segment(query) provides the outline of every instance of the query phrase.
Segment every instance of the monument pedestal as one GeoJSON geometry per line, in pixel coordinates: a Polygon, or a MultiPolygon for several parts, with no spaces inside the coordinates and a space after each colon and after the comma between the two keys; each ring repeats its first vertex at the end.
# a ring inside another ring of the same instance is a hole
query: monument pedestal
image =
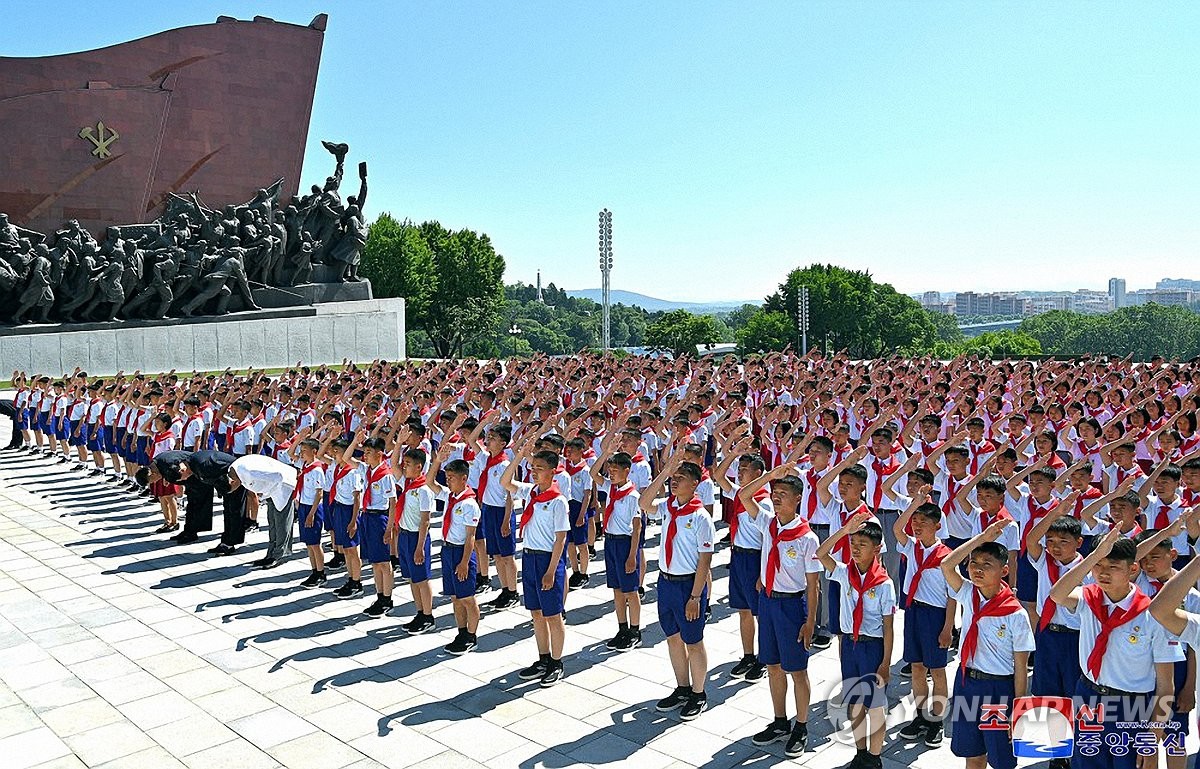
{"type": "Polygon", "coordinates": [[[405,359],[405,300],[395,299],[344,301],[189,318],[0,327],[0,371],[20,370],[57,377],[79,367],[92,376],[108,376],[120,371],[158,372],[173,369],[181,372],[286,367],[301,361],[306,365],[339,364],[346,358],[359,363],[376,359],[399,360],[405,359]]]}

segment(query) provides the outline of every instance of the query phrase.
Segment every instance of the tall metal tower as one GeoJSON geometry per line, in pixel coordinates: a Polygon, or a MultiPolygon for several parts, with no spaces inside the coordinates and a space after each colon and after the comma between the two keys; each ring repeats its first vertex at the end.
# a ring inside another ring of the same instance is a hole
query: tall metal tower
{"type": "Polygon", "coordinates": [[[599,213],[599,262],[602,278],[602,345],[605,352],[611,348],[610,303],[610,274],[613,266],[612,245],[612,213],[606,208],[599,213]]]}

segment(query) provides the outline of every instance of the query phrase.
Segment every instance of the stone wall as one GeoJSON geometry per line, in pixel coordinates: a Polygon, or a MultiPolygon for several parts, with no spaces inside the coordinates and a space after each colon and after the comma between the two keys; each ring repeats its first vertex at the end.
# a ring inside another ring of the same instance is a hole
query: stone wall
{"type": "Polygon", "coordinates": [[[341,302],[262,313],[241,313],[219,319],[169,319],[161,322],[90,324],[89,330],[33,332],[27,329],[0,336],[0,371],[6,376],[15,369],[54,376],[70,373],[78,366],[92,376],[110,376],[119,370],[152,372],[283,367],[302,361],[306,364],[340,364],[345,357],[360,362],[376,359],[399,360],[405,358],[404,299],[341,302]]]}

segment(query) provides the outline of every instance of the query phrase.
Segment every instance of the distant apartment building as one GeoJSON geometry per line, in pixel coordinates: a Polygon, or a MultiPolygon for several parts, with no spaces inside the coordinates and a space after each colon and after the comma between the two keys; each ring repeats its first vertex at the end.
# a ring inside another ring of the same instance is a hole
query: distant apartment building
{"type": "Polygon", "coordinates": [[[1156,290],[1190,290],[1196,292],[1200,292],[1200,280],[1184,279],[1176,279],[1164,278],[1156,283],[1156,290]]]}
{"type": "Polygon", "coordinates": [[[1111,278],[1108,283],[1108,292],[1111,308],[1116,309],[1126,306],[1126,283],[1125,279],[1119,278],[1111,278]]]}
{"type": "Polygon", "coordinates": [[[1029,300],[1029,313],[1034,315],[1057,310],[1069,310],[1073,308],[1071,295],[1064,294],[1062,295],[1051,295],[1035,297],[1029,300]]]}
{"type": "Polygon", "coordinates": [[[990,293],[960,292],[955,295],[954,312],[957,316],[984,315],[1024,315],[1028,313],[1029,300],[1014,293],[990,293]]]}

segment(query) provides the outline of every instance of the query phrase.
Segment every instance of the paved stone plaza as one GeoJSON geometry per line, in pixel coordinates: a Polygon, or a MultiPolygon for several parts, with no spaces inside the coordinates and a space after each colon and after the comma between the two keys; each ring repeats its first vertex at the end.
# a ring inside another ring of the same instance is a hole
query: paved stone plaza
{"type": "MultiPolygon", "coordinates": [[[[458,659],[440,651],[455,633],[447,602],[437,601],[438,632],[410,637],[398,628],[410,616],[406,585],[396,588],[397,616],[372,619],[360,613],[370,599],[337,601],[329,591],[304,591],[295,586],[309,571],[301,557],[274,571],[252,571],[243,564],[261,556],[266,532],[251,534],[248,548],[229,559],[212,560],[203,552],[215,542],[213,534],[189,546],[174,546],[153,531],[161,522],[156,503],[121,492],[53,461],[7,451],[0,453],[0,750],[4,767],[133,767],[215,769],[419,767],[570,767],[575,766],[712,767],[788,765],[780,742],[764,751],[748,740],[771,716],[766,680],[750,683],[729,678],[728,671],[740,657],[736,618],[725,604],[727,548],[716,558],[718,604],[706,634],[710,656],[709,711],[688,724],[654,711],[654,702],[674,687],[651,590],[644,617],[646,647],[620,656],[604,649],[603,642],[615,632],[610,591],[600,585],[570,594],[564,682],[549,690],[519,680],[514,672],[536,658],[529,616],[523,609],[483,615],[478,650],[458,659]]],[[[853,749],[834,736],[823,699],[839,678],[835,648],[816,654],[810,669],[818,704],[810,716],[810,750],[795,765],[837,768],[853,758],[853,749]]],[[[960,765],[947,741],[936,751],[887,742],[884,762],[887,767],[960,765]]],[[[892,734],[909,717],[896,664],[890,692],[892,734]]]]}

